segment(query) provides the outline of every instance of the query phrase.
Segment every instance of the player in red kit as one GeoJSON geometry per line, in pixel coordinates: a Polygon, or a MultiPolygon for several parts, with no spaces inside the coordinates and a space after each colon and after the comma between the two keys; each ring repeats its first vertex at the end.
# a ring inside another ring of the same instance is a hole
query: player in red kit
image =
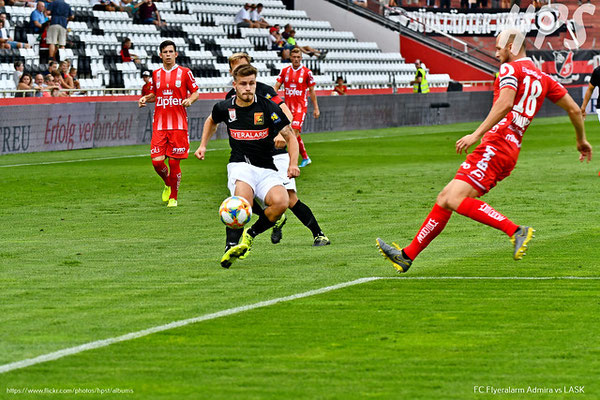
{"type": "Polygon", "coordinates": [[[390,246],[378,237],[377,245],[385,258],[391,261],[398,272],[407,272],[416,256],[444,229],[453,211],[502,231],[510,238],[514,246],[513,259],[518,260],[523,257],[534,232],[533,228],[516,224],[477,197],[483,196],[500,181],[510,175],[517,161],[524,133],[541,106],[546,97],[567,111],[576,133],[577,150],[580,154],[580,161],[592,159],[592,148],[586,139],[585,130],[581,110],[562,85],[549,76],[541,72],[526,55],[523,34],[517,30],[512,29],[501,32],[496,41],[496,56],[502,63],[498,80],[498,91],[488,116],[472,134],[464,136],[456,142],[456,151],[460,154],[481,139],[480,143],[461,165],[454,179],[439,193],[436,203],[411,243],[406,247],[390,246]]]}
{"type": "Polygon", "coordinates": [[[315,82],[311,70],[306,67],[301,65],[302,57],[302,53],[297,47],[290,52],[290,58],[292,65],[282,69],[274,87],[277,92],[283,84],[285,88],[285,102],[292,112],[293,116],[292,127],[299,143],[299,152],[303,159],[299,166],[304,167],[311,163],[300,134],[307,110],[307,89],[314,109],[313,114],[314,118],[319,118],[320,113],[316,95],[314,90],[315,82]]]}
{"type": "Polygon", "coordinates": [[[176,59],[178,55],[174,42],[167,40],[160,43],[160,56],[163,62],[163,67],[153,72],[151,89],[152,93],[141,97],[138,102],[139,107],[143,107],[150,102],[155,102],[155,108],[153,124],[153,133],[151,141],[151,155],[154,168],[165,184],[162,195],[162,200],[168,202],[167,207],[176,207],[178,191],[181,180],[180,160],[188,157],[189,147],[188,126],[186,109],[199,98],[198,88],[192,73],[189,69],[176,65],[176,59]],[[169,168],[165,163],[165,157],[169,157],[169,168]]]}

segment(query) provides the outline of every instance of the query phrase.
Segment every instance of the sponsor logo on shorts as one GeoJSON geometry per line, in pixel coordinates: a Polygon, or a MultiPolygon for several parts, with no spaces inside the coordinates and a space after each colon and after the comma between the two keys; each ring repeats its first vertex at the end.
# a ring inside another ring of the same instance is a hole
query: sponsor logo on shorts
{"type": "Polygon", "coordinates": [[[482,158],[476,165],[478,169],[473,170],[469,174],[475,176],[473,177],[479,181],[484,180],[485,174],[485,170],[486,172],[489,165],[488,163],[494,155],[495,156],[497,150],[492,146],[487,145],[485,152],[482,157],[482,158]]]}
{"type": "Polygon", "coordinates": [[[465,162],[464,162],[461,164],[461,168],[466,169],[470,169],[471,167],[471,165],[469,163],[465,162]]]}
{"type": "Polygon", "coordinates": [[[258,113],[254,113],[254,125],[264,125],[264,113],[260,112],[256,112],[258,113]]]}
{"type": "Polygon", "coordinates": [[[260,140],[266,138],[268,135],[268,128],[261,130],[241,130],[231,129],[230,134],[233,139],[240,140],[260,140]]]}
{"type": "Polygon", "coordinates": [[[423,243],[422,242],[439,224],[439,222],[435,220],[430,218],[427,222],[425,226],[421,229],[417,236],[417,239],[419,243],[423,243]]]}
{"type": "Polygon", "coordinates": [[[518,139],[512,134],[507,134],[505,138],[508,142],[512,142],[513,143],[519,148],[521,147],[521,143],[519,143],[518,139]]]}
{"type": "Polygon", "coordinates": [[[151,148],[151,154],[155,154],[160,153],[160,148],[156,146],[152,147],[151,148]]]}
{"type": "Polygon", "coordinates": [[[174,154],[185,154],[187,151],[188,150],[184,147],[178,148],[173,147],[172,152],[174,154]]]}

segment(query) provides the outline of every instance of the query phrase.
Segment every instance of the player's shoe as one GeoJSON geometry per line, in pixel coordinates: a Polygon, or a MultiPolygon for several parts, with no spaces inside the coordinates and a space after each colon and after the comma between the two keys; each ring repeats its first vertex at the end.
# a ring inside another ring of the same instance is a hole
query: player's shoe
{"type": "Polygon", "coordinates": [[[404,256],[402,250],[396,243],[391,243],[395,246],[393,247],[387,244],[381,239],[377,238],[376,240],[377,246],[380,252],[383,256],[391,262],[396,270],[401,273],[407,272],[412,264],[412,260],[404,256]]]}
{"type": "Polygon", "coordinates": [[[235,245],[231,244],[226,246],[225,253],[221,259],[220,263],[223,268],[228,268],[232,265],[234,261],[242,256],[248,252],[248,248],[246,244],[242,243],[235,245]]]}
{"type": "Polygon", "coordinates": [[[329,239],[325,236],[323,235],[319,235],[314,238],[314,241],[312,246],[315,247],[330,245],[331,243],[329,239]]]}
{"type": "Polygon", "coordinates": [[[171,187],[166,185],[165,184],[162,194],[162,201],[164,202],[168,202],[170,197],[171,191],[171,187]]]}
{"type": "Polygon", "coordinates": [[[312,162],[310,158],[309,157],[307,158],[302,160],[302,161],[299,166],[300,168],[305,167],[310,164],[312,163],[310,162],[312,162]]]}
{"type": "Polygon", "coordinates": [[[521,260],[526,253],[525,252],[528,246],[528,244],[534,236],[535,231],[532,227],[524,226],[519,226],[517,230],[514,235],[509,238],[514,246],[514,254],[513,256],[515,260],[521,260]]]}
{"type": "Polygon", "coordinates": [[[168,201],[167,207],[177,207],[178,204],[176,199],[172,198],[171,197],[168,201]]]}
{"type": "Polygon", "coordinates": [[[280,242],[282,238],[282,228],[285,224],[287,222],[287,218],[285,214],[283,214],[280,218],[280,219],[276,221],[274,226],[273,227],[271,235],[271,241],[274,245],[280,242]]]}
{"type": "Polygon", "coordinates": [[[241,244],[246,246],[246,251],[238,257],[240,258],[238,259],[246,259],[249,254],[251,250],[254,238],[250,235],[248,233],[248,229],[245,229],[242,236],[240,245],[241,244]]]}

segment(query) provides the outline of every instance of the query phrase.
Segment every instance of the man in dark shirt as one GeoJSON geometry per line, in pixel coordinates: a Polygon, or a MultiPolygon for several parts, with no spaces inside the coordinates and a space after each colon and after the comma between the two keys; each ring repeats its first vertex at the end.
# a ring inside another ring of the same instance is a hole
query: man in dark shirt
{"type": "Polygon", "coordinates": [[[67,27],[68,21],[73,19],[74,16],[70,6],[63,0],[54,0],[47,5],[47,10],[51,16],[49,27],[48,26],[46,41],[49,46],[49,59],[55,60],[56,48],[57,45],[64,49],[66,44],[67,32],[67,27]]]}
{"type": "MultiPolygon", "coordinates": [[[[600,66],[594,69],[586,92],[581,106],[581,110],[584,118],[585,118],[587,105],[596,87],[600,86],[600,66]]],[[[596,98],[595,108],[598,113],[598,99],[600,96],[596,98]]],[[[600,111],[598,114],[599,121],[600,119],[600,111]]],[[[594,109],[594,107],[591,108],[594,109]]]]}
{"type": "MultiPolygon", "coordinates": [[[[284,185],[287,190],[290,199],[289,204],[289,208],[296,217],[310,230],[313,235],[313,246],[322,246],[329,245],[330,241],[322,231],[311,209],[304,203],[298,199],[295,178],[290,178],[284,185]]],[[[279,173],[285,179],[289,162],[289,155],[285,146],[285,139],[279,134],[274,138],[275,146],[273,156],[275,164],[279,173]]],[[[289,120],[293,120],[293,115],[283,100],[274,89],[274,88],[261,82],[257,82],[256,95],[264,97],[276,103],[282,110],[289,120]]],[[[230,72],[233,76],[233,70],[241,65],[250,65],[250,56],[245,53],[235,53],[229,57],[230,72]]],[[[287,218],[285,212],[274,226],[271,235],[271,240],[273,244],[279,243],[282,238],[282,228],[286,222],[287,218]]],[[[256,203],[253,208],[253,213],[260,216],[264,210],[256,203]]],[[[236,94],[235,89],[231,89],[226,96],[227,100],[236,94]]]]}
{"type": "Polygon", "coordinates": [[[139,13],[140,19],[143,24],[154,24],[159,27],[167,25],[161,19],[160,14],[156,6],[153,2],[153,0],[143,0],[143,1],[135,5],[134,8],[139,8],[139,13]]]}
{"type": "Polygon", "coordinates": [[[255,197],[262,201],[267,207],[254,225],[244,231],[239,245],[232,235],[232,230],[227,230],[227,243],[225,253],[221,260],[221,267],[229,268],[237,258],[245,258],[252,245],[253,240],[256,236],[272,227],[289,206],[289,197],[284,185],[284,181],[277,171],[273,158],[274,139],[279,132],[287,142],[290,155],[290,160],[287,170],[287,179],[297,177],[300,172],[297,165],[298,145],[290,126],[290,121],[275,103],[261,96],[256,96],[256,82],[257,70],[249,65],[242,65],[233,70],[234,84],[236,96],[216,104],[210,116],[205,121],[201,143],[195,153],[197,159],[204,160],[207,143],[214,134],[219,123],[224,122],[227,126],[231,151],[228,167],[228,185],[231,195],[240,196],[253,203],[255,197]]]}

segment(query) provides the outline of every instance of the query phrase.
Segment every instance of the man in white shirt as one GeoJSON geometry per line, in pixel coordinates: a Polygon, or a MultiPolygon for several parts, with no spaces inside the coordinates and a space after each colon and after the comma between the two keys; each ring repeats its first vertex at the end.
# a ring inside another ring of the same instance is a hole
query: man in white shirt
{"type": "Polygon", "coordinates": [[[250,14],[251,18],[250,18],[252,22],[260,28],[265,28],[269,27],[269,25],[267,21],[263,18],[261,14],[263,9],[263,5],[262,3],[258,3],[255,7],[252,7],[252,10],[250,14]]]}
{"type": "Polygon", "coordinates": [[[240,28],[244,27],[247,28],[252,28],[259,27],[251,21],[250,11],[250,7],[251,8],[249,3],[246,3],[240,10],[236,16],[234,20],[235,24],[240,28]]]}

